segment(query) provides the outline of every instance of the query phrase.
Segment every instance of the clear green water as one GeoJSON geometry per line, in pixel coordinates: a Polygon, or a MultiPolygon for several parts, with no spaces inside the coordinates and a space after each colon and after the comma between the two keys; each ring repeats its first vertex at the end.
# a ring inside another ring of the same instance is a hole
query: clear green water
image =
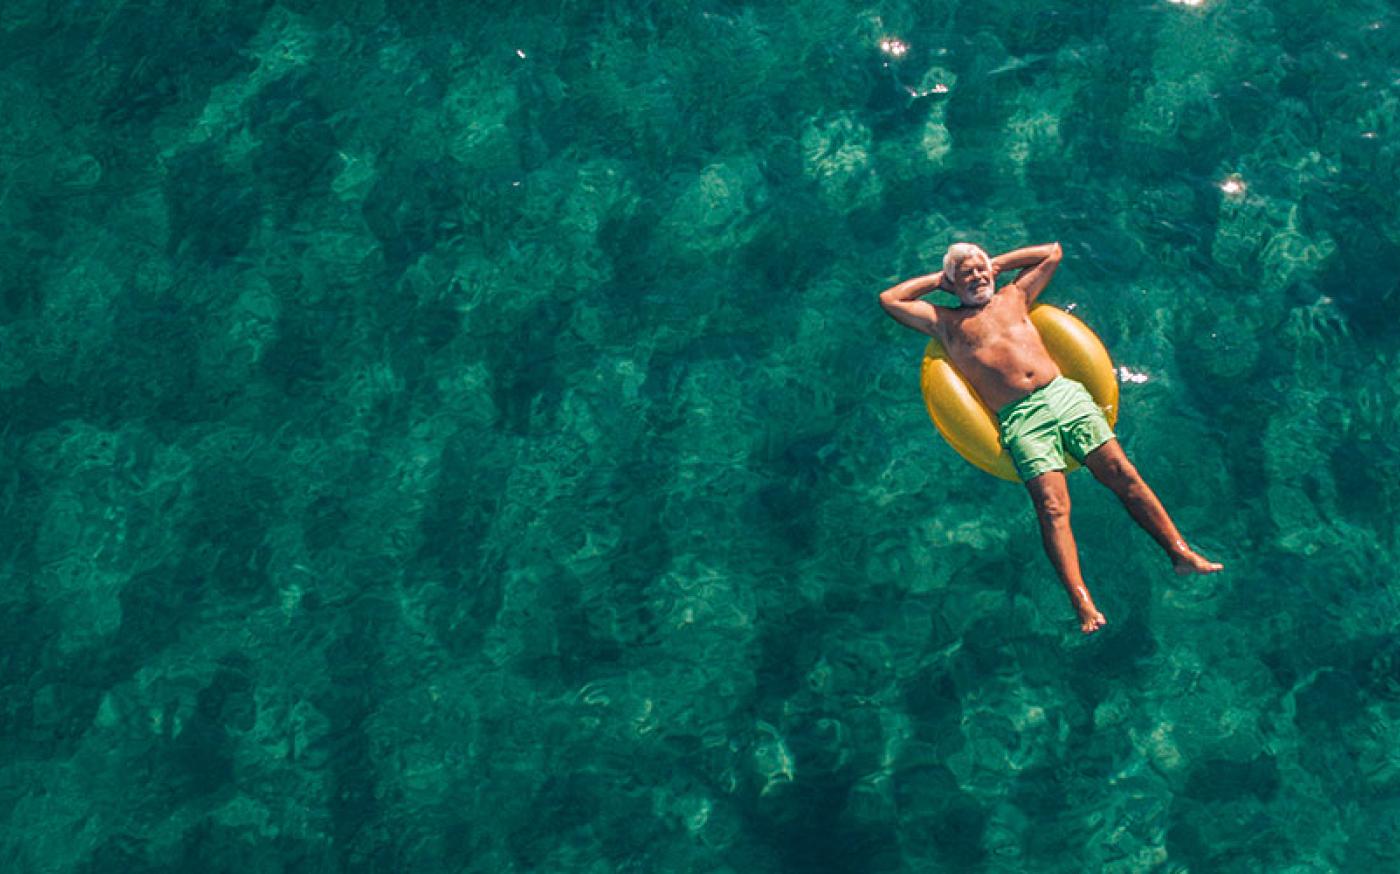
{"type": "Polygon", "coordinates": [[[1395,585],[1400,479],[1400,210],[1396,207],[1400,15],[1388,1],[774,3],[6,2],[0,5],[0,407],[3,418],[0,763],[1,869],[19,872],[1136,872],[1373,872],[1400,866],[1400,610],[1395,585]],[[895,279],[928,271],[958,237],[999,249],[1060,239],[1067,256],[1046,298],[1084,317],[1126,369],[1120,437],[1190,539],[1229,568],[1214,579],[1181,580],[1107,493],[1081,473],[1071,483],[1085,574],[1111,626],[1084,640],[1043,556],[1023,490],[977,473],[936,438],[917,393],[920,339],[881,314],[874,295],[895,279]]]}

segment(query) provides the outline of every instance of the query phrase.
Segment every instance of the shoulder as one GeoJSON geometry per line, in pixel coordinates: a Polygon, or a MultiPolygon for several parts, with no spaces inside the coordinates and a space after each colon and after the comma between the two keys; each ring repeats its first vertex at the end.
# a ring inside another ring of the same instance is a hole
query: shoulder
{"type": "Polygon", "coordinates": [[[954,330],[958,317],[958,311],[952,308],[933,304],[927,302],[929,318],[921,328],[922,332],[942,342],[946,342],[950,330],[954,330]]]}
{"type": "Polygon", "coordinates": [[[1027,307],[1029,298],[1026,289],[1016,281],[1007,284],[997,291],[996,297],[1004,302],[1003,305],[1019,307],[1023,309],[1027,307]]]}

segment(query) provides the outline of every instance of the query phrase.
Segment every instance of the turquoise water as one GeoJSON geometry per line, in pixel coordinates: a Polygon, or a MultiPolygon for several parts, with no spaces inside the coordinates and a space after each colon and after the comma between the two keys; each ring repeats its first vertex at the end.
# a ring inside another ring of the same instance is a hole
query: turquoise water
{"type": "Polygon", "coordinates": [[[1400,211],[1396,207],[1400,18],[1390,2],[597,3],[5,2],[0,15],[0,405],[3,416],[0,773],[4,871],[571,872],[1372,872],[1400,866],[1400,606],[1395,595],[1400,459],[1400,211]],[[1066,257],[1045,298],[1090,323],[1123,369],[1121,440],[1193,544],[1228,567],[1220,576],[1185,580],[1086,473],[1070,478],[1084,571],[1109,627],[1084,639],[1044,556],[1024,490],[977,473],[936,437],[917,392],[920,338],[883,316],[874,296],[894,280],[936,269],[945,245],[966,237],[997,251],[1059,239],[1066,257]]]}

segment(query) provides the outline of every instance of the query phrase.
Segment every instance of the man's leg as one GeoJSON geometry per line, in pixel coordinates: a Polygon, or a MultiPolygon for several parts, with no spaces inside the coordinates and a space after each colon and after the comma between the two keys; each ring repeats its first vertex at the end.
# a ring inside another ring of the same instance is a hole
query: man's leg
{"type": "Polygon", "coordinates": [[[1051,471],[1035,477],[1026,483],[1037,514],[1045,550],[1081,621],[1081,630],[1086,634],[1092,633],[1107,623],[1094,604],[1081,575],[1077,551],[1070,525],[1070,499],[1064,471],[1051,471]]]}
{"type": "Polygon", "coordinates": [[[1119,499],[1132,517],[1169,555],[1178,574],[1212,573],[1223,569],[1221,564],[1212,562],[1190,549],[1155,494],[1128,459],[1117,439],[1111,439],[1084,457],[1084,464],[1093,474],[1097,480],[1109,488],[1119,499]]]}

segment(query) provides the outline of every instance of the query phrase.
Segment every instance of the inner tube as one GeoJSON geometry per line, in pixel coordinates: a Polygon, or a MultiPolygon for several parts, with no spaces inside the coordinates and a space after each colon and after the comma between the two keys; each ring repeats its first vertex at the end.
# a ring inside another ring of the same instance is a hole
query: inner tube
{"type": "MultiPolygon", "coordinates": [[[[1020,482],[1010,457],[1000,443],[996,413],[987,407],[949,361],[942,345],[937,339],[931,339],[926,347],[921,368],[921,389],[930,416],[939,433],[963,458],[984,471],[1005,480],[1020,482]]],[[[1082,321],[1065,311],[1046,304],[1036,304],[1029,312],[1030,319],[1062,374],[1083,384],[1104,413],[1111,427],[1117,422],[1119,386],[1111,360],[1101,340],[1082,321]]],[[[1069,457],[1067,472],[1079,468],[1078,462],[1069,457]]]]}

